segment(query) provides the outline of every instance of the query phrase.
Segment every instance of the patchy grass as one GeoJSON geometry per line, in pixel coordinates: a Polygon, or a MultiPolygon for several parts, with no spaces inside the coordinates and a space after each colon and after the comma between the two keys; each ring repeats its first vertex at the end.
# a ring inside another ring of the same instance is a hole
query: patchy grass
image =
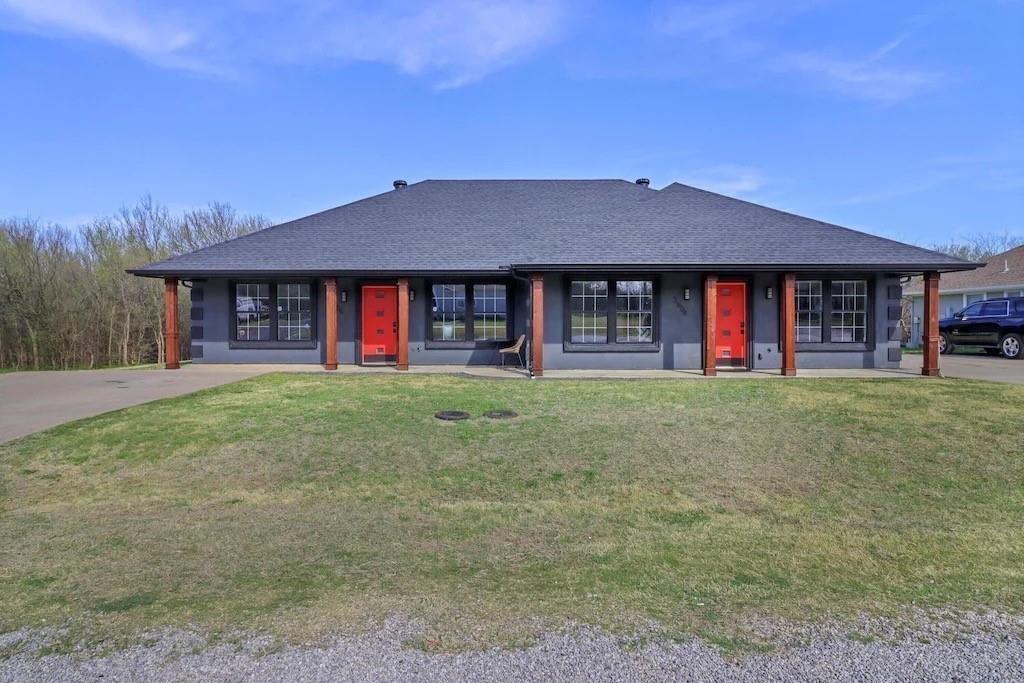
{"type": "Polygon", "coordinates": [[[333,376],[275,374],[71,423],[0,447],[0,629],[70,623],[97,637],[112,638],[154,627],[195,623],[214,632],[255,627],[296,639],[360,628],[394,611],[426,621],[430,639],[448,646],[519,642],[538,630],[575,620],[623,630],[657,619],[668,635],[699,633],[723,643],[749,642],[749,620],[767,615],[798,619],[898,611],[910,605],[1021,609],[1024,590],[1024,439],[1021,428],[1024,387],[958,380],[503,381],[440,376],[333,376]],[[437,409],[466,409],[474,419],[450,424],[431,417],[437,409]],[[478,417],[488,409],[515,409],[521,417],[506,421],[478,417]]]}

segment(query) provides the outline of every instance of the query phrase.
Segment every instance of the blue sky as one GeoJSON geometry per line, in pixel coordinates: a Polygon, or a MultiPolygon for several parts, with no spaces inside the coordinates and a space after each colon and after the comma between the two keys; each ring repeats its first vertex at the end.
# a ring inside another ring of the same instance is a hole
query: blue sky
{"type": "Polygon", "coordinates": [[[276,220],[290,219],[388,189],[394,178],[650,177],[655,187],[684,182],[887,236],[927,243],[982,232],[1024,232],[1024,2],[1009,0],[934,2],[815,1],[613,2],[554,0],[328,2],[324,0],[226,0],[217,3],[104,0],[0,0],[0,155],[0,216],[30,216],[72,224],[113,211],[147,193],[176,210],[220,200],[276,220]]]}

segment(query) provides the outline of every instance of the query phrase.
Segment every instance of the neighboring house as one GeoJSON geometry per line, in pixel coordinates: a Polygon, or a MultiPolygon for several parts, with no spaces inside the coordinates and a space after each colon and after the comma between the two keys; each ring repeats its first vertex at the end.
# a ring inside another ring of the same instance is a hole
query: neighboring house
{"type": "MultiPolygon", "coordinates": [[[[949,318],[970,304],[980,300],[1024,295],[1024,244],[988,258],[986,265],[975,270],[953,273],[943,277],[940,286],[940,318],[949,318]]],[[[911,328],[907,346],[913,348],[919,347],[922,336],[922,322],[924,318],[924,294],[922,281],[918,278],[911,281],[904,290],[904,295],[911,301],[911,328]]]]}
{"type": "MultiPolygon", "coordinates": [[[[713,375],[717,368],[768,369],[792,376],[798,368],[888,368],[899,366],[901,278],[928,273],[933,284],[941,273],[977,267],[957,258],[675,183],[656,191],[643,178],[635,183],[619,180],[430,180],[410,185],[396,180],[394,190],[131,271],[137,275],[165,278],[169,367],[176,367],[178,280],[191,284],[192,357],[195,362],[254,363],[393,364],[404,370],[411,364],[495,364],[499,348],[526,334],[532,370],[540,375],[544,368],[646,369],[697,369],[713,375]]],[[[938,374],[937,351],[924,359],[929,374],[938,374]]]]}

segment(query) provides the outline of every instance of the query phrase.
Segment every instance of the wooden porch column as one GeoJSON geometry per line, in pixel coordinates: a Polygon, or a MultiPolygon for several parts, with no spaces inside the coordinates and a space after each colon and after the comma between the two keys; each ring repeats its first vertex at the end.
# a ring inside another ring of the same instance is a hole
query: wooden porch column
{"type": "Polygon", "coordinates": [[[939,345],[940,335],[938,326],[939,314],[939,284],[940,276],[938,272],[931,271],[924,274],[924,308],[923,335],[923,355],[922,376],[939,376],[939,345]]]}
{"type": "Polygon", "coordinates": [[[718,278],[717,274],[709,273],[705,275],[703,304],[704,318],[703,324],[704,332],[704,351],[703,372],[704,376],[713,376],[717,375],[716,366],[715,335],[715,321],[717,305],[717,284],[718,278]]]}
{"type": "Polygon", "coordinates": [[[408,370],[409,364],[408,358],[409,354],[409,278],[398,278],[398,343],[396,369],[402,371],[408,370]]]}
{"type": "Polygon", "coordinates": [[[337,277],[324,278],[325,296],[325,315],[326,319],[325,342],[325,359],[324,366],[325,370],[337,370],[338,366],[337,353],[338,331],[338,319],[339,315],[337,301],[337,277]]]}
{"type": "Polygon", "coordinates": [[[543,274],[533,274],[530,276],[531,284],[531,338],[530,343],[532,372],[535,377],[543,376],[544,311],[543,274]]]}
{"type": "Polygon", "coordinates": [[[178,278],[165,277],[164,304],[165,309],[164,322],[165,369],[180,369],[179,331],[178,278]]]}
{"type": "Polygon", "coordinates": [[[784,273],[781,278],[780,295],[780,343],[782,358],[781,375],[786,376],[796,376],[795,351],[796,303],[795,301],[796,273],[784,273]]]}

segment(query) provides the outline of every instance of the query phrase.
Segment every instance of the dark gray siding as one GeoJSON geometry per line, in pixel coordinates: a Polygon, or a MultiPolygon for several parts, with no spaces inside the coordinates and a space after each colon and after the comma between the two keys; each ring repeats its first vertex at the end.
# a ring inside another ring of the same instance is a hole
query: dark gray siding
{"type": "MultiPolygon", "coordinates": [[[[428,289],[428,280],[421,278],[411,278],[409,287],[415,294],[415,298],[410,304],[410,340],[409,361],[411,365],[497,365],[500,361],[496,346],[492,348],[473,349],[427,348],[428,340],[429,311],[431,304],[431,293],[428,289]]],[[[527,314],[528,286],[524,283],[516,280],[505,283],[510,287],[513,298],[513,339],[525,333],[527,314]]]]}
{"type": "MultiPolygon", "coordinates": [[[[699,369],[702,365],[703,277],[698,273],[665,273],[658,277],[659,349],[648,352],[581,352],[564,350],[565,277],[560,274],[545,275],[545,303],[544,362],[546,369],[699,369]],[[683,298],[688,287],[691,299],[683,298]]],[[[191,317],[193,361],[199,363],[322,363],[324,356],[325,312],[322,280],[316,280],[317,332],[319,338],[315,349],[230,349],[232,327],[228,280],[214,279],[195,283],[191,317]]],[[[873,315],[874,349],[863,351],[826,350],[797,352],[797,368],[898,368],[898,340],[890,339],[890,329],[897,322],[889,319],[890,308],[900,301],[890,296],[899,285],[898,277],[879,275],[874,279],[873,315]]],[[[775,273],[759,273],[748,276],[751,315],[749,325],[752,341],[751,365],[755,369],[777,369],[782,365],[779,350],[779,278],[775,273]],[[773,287],[773,299],[766,299],[767,287],[773,287]]],[[[409,285],[416,297],[410,304],[410,365],[445,365],[498,364],[497,349],[427,348],[428,316],[430,296],[425,278],[412,278],[409,285]]],[[[346,294],[347,301],[338,303],[339,323],[338,359],[341,364],[357,363],[360,281],[340,277],[338,289],[346,294]]],[[[513,338],[526,332],[528,309],[528,285],[513,280],[513,338]]]]}
{"type": "MultiPolygon", "coordinates": [[[[559,274],[545,275],[545,323],[544,366],[550,369],[698,369],[702,367],[703,276],[696,273],[667,273],[661,275],[658,302],[660,317],[659,351],[655,353],[641,352],[579,352],[564,350],[565,278],[559,274]],[[683,299],[686,287],[690,289],[690,301],[683,299]]],[[[843,350],[837,346],[824,351],[797,351],[797,368],[834,368],[838,369],[899,367],[899,361],[890,355],[893,349],[899,350],[899,341],[889,339],[889,328],[898,322],[890,320],[889,307],[899,303],[899,296],[891,300],[889,286],[899,286],[898,277],[879,274],[874,280],[873,313],[874,349],[865,351],[843,350]]],[[[752,338],[751,369],[767,370],[780,368],[779,335],[780,306],[779,275],[774,273],[758,273],[740,278],[749,281],[750,315],[749,327],[752,338]],[[773,288],[773,299],[767,299],[767,287],[773,288]]]]}
{"type": "MultiPolygon", "coordinates": [[[[322,339],[318,341],[315,349],[268,348],[248,349],[229,348],[233,331],[233,322],[231,318],[231,302],[228,281],[223,279],[211,279],[193,284],[193,290],[200,287],[203,292],[201,304],[193,301],[192,327],[202,326],[202,340],[193,340],[193,347],[201,347],[201,358],[194,358],[194,362],[215,363],[321,363],[323,358],[322,339]],[[196,320],[196,308],[201,305],[201,320],[196,320]]],[[[321,294],[317,299],[317,331],[322,337],[324,326],[324,302],[321,294]]],[[[318,281],[313,285],[322,289],[322,285],[318,281]]]]}
{"type": "Polygon", "coordinates": [[[889,328],[899,324],[898,311],[890,312],[890,306],[899,306],[901,297],[898,293],[900,286],[898,277],[880,274],[875,279],[872,316],[873,321],[874,349],[865,351],[798,351],[796,355],[796,368],[817,369],[884,368],[898,368],[900,364],[898,358],[891,360],[890,351],[900,349],[899,339],[890,339],[889,328]],[[896,296],[890,298],[890,293],[896,296]]]}
{"type": "Polygon", "coordinates": [[[589,352],[564,350],[566,278],[559,274],[545,275],[544,318],[544,365],[546,369],[680,369],[701,368],[702,321],[702,278],[696,273],[666,273],[659,278],[659,295],[656,300],[659,314],[660,347],[658,351],[589,352]],[[684,288],[690,288],[691,300],[684,300],[684,288]]]}
{"type": "MultiPolygon", "coordinates": [[[[315,280],[317,313],[317,347],[313,349],[245,349],[231,348],[232,327],[229,282],[224,279],[212,279],[194,284],[194,288],[203,292],[200,301],[192,300],[193,358],[195,362],[218,363],[287,363],[314,364],[323,362],[325,334],[325,303],[322,280],[315,280]]],[[[410,364],[445,365],[497,364],[499,360],[496,348],[482,349],[457,349],[427,348],[427,332],[430,297],[425,278],[412,278],[409,286],[416,296],[410,304],[410,364]]],[[[338,278],[339,302],[338,361],[343,364],[356,364],[358,348],[361,281],[350,278],[338,278]],[[341,292],[345,293],[346,302],[341,301],[341,292]]],[[[513,338],[525,332],[527,313],[527,286],[517,280],[514,284],[513,338]]]]}

